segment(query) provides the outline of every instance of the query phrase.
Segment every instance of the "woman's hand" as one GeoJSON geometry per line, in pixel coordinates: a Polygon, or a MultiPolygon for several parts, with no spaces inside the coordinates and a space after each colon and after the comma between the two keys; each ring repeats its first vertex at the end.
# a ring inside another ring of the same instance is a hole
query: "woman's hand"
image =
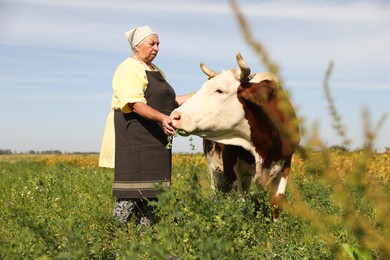
{"type": "Polygon", "coordinates": [[[142,102],[137,102],[135,103],[129,103],[129,105],[133,112],[134,112],[147,119],[159,122],[161,123],[165,134],[168,136],[170,136],[174,134],[174,128],[172,124],[172,119],[168,116],[152,108],[146,104],[142,102]]]}
{"type": "Polygon", "coordinates": [[[162,126],[164,131],[167,136],[170,136],[174,134],[174,128],[172,124],[172,120],[169,116],[165,116],[162,121],[162,126]]]}

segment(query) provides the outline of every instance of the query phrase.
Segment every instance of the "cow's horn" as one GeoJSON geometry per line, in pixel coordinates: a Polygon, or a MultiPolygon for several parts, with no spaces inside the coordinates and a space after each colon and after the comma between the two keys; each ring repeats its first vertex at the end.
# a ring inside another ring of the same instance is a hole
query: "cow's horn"
{"type": "Polygon", "coordinates": [[[246,62],[244,60],[240,52],[238,52],[236,56],[237,62],[239,66],[240,70],[240,82],[247,82],[249,81],[248,78],[250,74],[250,68],[246,62]]]}
{"type": "Polygon", "coordinates": [[[218,75],[219,73],[216,72],[207,67],[204,63],[200,63],[200,66],[202,70],[209,78],[209,79],[214,77],[218,75]]]}

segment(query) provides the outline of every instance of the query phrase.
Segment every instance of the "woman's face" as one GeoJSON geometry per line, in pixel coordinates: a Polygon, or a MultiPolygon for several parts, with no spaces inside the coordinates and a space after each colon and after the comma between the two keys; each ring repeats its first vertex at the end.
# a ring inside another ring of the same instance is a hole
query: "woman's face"
{"type": "Polygon", "coordinates": [[[159,44],[160,44],[158,36],[156,34],[152,34],[147,37],[140,43],[134,48],[136,49],[138,58],[145,62],[145,63],[150,64],[154,59],[156,57],[159,50],[159,44]]]}

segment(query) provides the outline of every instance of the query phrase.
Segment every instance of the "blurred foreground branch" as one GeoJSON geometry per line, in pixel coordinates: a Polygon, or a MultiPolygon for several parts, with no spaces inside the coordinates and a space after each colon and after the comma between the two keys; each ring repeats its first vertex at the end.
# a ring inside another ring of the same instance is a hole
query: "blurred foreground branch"
{"type": "MultiPolygon", "coordinates": [[[[286,208],[288,212],[311,224],[313,231],[335,250],[334,254],[343,258],[347,255],[354,259],[370,259],[374,256],[390,260],[390,224],[388,216],[390,209],[389,181],[387,177],[386,168],[375,164],[376,155],[372,149],[372,144],[380,127],[386,119],[386,115],[382,116],[375,128],[372,129],[367,110],[363,114],[366,147],[363,151],[355,153],[353,158],[351,153],[336,158],[321,139],[317,131],[313,128],[313,136],[310,142],[320,149],[312,152],[307,158],[301,158],[297,160],[304,160],[305,170],[301,172],[295,172],[291,177],[292,182],[290,186],[291,198],[286,208]],[[329,192],[329,204],[334,205],[334,209],[329,212],[320,211],[324,208],[321,204],[317,209],[311,205],[313,197],[308,197],[300,191],[299,186],[306,185],[311,188],[316,186],[315,193],[329,192]],[[343,231],[345,236],[352,234],[357,243],[348,242],[340,235],[343,231]],[[347,159],[350,166],[346,167],[347,159]]],[[[262,44],[254,39],[250,30],[248,22],[237,4],[236,0],[229,1],[238,22],[245,40],[258,56],[269,71],[281,78],[278,65],[272,62],[267,52],[262,44]]],[[[330,63],[325,74],[323,85],[330,114],[333,120],[333,126],[342,140],[343,144],[347,146],[351,143],[331,94],[329,82],[334,63],[330,63]]]]}
{"type": "Polygon", "coordinates": [[[230,0],[230,4],[236,17],[237,21],[238,21],[245,40],[248,44],[255,52],[261,60],[261,62],[267,67],[268,71],[276,75],[279,79],[281,86],[284,86],[283,81],[281,77],[279,68],[276,63],[272,62],[266,50],[262,43],[254,39],[250,30],[249,25],[245,17],[241,11],[235,0],[230,0]]]}

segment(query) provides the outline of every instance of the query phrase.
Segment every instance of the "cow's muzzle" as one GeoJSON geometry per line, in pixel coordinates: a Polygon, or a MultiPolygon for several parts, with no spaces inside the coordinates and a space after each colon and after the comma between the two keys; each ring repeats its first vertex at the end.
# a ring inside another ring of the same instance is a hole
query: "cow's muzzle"
{"type": "Polygon", "coordinates": [[[170,116],[172,120],[172,124],[175,129],[176,133],[182,136],[187,136],[191,134],[187,132],[187,131],[183,129],[183,118],[182,114],[178,111],[174,110],[171,114],[170,116]]]}

